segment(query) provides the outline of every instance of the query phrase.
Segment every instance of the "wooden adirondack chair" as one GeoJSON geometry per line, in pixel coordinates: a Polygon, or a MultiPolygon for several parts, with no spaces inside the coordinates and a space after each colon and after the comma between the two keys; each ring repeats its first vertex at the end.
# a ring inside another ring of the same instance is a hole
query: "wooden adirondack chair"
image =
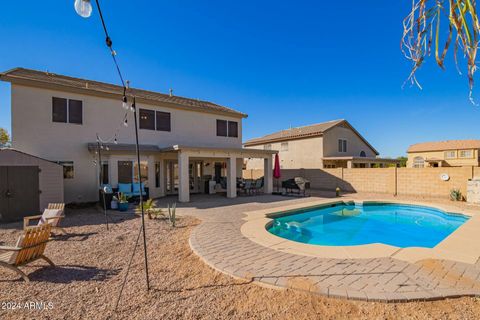
{"type": "Polygon", "coordinates": [[[52,227],[52,229],[57,230],[59,230],[65,234],[67,234],[67,233],[64,228],[60,227],[60,223],[63,218],[65,217],[64,212],[65,204],[63,203],[49,203],[47,209],[61,210],[58,215],[53,217],[49,217],[45,216],[45,211],[43,215],[39,215],[24,217],[24,229],[30,227],[30,221],[33,220],[39,220],[38,225],[47,224],[45,223],[50,223],[52,227]]]}
{"type": "Polygon", "coordinates": [[[29,278],[24,272],[19,269],[19,267],[39,259],[43,259],[52,266],[55,266],[53,262],[43,254],[51,232],[51,225],[47,223],[40,226],[30,227],[24,230],[24,234],[19,237],[16,246],[12,247],[6,246],[0,246],[0,267],[4,267],[13,271],[20,275],[26,282],[29,282],[29,278]]]}

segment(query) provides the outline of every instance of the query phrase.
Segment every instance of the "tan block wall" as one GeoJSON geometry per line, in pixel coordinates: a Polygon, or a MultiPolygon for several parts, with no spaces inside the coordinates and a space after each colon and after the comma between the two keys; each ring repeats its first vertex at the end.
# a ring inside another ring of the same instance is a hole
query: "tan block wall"
{"type": "Polygon", "coordinates": [[[448,196],[451,189],[456,188],[460,189],[463,195],[466,196],[466,190],[467,180],[472,178],[473,168],[471,167],[445,167],[441,168],[397,168],[397,191],[399,195],[415,195],[448,196]],[[450,178],[448,181],[442,181],[440,177],[444,173],[448,174],[450,178]]]}
{"type": "Polygon", "coordinates": [[[382,193],[388,193],[392,194],[395,193],[395,172],[396,168],[360,168],[356,169],[343,169],[343,179],[348,185],[348,191],[382,193]]]}
{"type": "MultiPolygon", "coordinates": [[[[466,191],[467,181],[473,177],[480,177],[480,167],[446,167],[442,168],[372,168],[346,169],[342,168],[330,169],[303,169],[281,170],[282,177],[281,181],[298,176],[304,177],[311,181],[311,189],[326,190],[335,190],[336,187],[340,187],[342,191],[353,192],[378,193],[383,193],[395,195],[408,195],[422,197],[437,197],[448,198],[451,190],[454,188],[460,189],[463,195],[466,196],[466,191]],[[440,176],[445,173],[451,178],[447,181],[441,180],[440,176]]],[[[243,178],[257,178],[263,176],[263,170],[243,170],[243,178]]]]}

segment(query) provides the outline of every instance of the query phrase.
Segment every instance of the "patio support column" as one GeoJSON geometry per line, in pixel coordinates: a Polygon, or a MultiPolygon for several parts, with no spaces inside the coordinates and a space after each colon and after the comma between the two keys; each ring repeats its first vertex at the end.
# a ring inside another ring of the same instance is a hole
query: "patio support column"
{"type": "Polygon", "coordinates": [[[165,176],[166,172],[165,167],[165,158],[164,160],[163,158],[158,160],[159,162],[160,168],[160,183],[159,196],[162,197],[166,195],[166,181],[165,176]]]}
{"type": "Polygon", "coordinates": [[[154,156],[150,155],[147,159],[147,177],[148,185],[150,192],[149,196],[151,197],[149,198],[154,198],[158,197],[158,191],[155,184],[155,160],[154,156]]]}
{"type": "Polygon", "coordinates": [[[236,183],[236,178],[237,174],[236,169],[236,160],[238,160],[234,157],[229,157],[227,160],[227,198],[234,198],[237,196],[236,183]]]}
{"type": "Polygon", "coordinates": [[[109,168],[110,180],[109,179],[110,185],[114,188],[116,188],[118,185],[118,159],[115,157],[111,156],[109,159],[109,163],[108,164],[109,168]]]}
{"type": "Polygon", "coordinates": [[[347,168],[349,168],[349,169],[353,167],[353,161],[352,160],[348,160],[347,163],[347,168]]]}
{"type": "Polygon", "coordinates": [[[179,202],[189,202],[190,198],[189,189],[189,158],[188,154],[180,151],[178,154],[178,166],[179,184],[178,188],[179,198],[179,202]]]}
{"type": "Polygon", "coordinates": [[[273,193],[273,161],[272,156],[268,156],[270,157],[264,159],[264,193],[269,194],[273,193]]]}

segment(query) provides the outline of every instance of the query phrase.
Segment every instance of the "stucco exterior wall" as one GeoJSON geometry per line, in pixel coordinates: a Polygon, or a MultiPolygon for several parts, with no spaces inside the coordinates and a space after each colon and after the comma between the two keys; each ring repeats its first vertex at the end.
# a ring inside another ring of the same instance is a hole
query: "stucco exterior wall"
{"type": "MultiPolygon", "coordinates": [[[[454,158],[446,158],[445,151],[416,152],[408,153],[407,167],[412,168],[414,164],[414,158],[418,157],[422,157],[424,160],[429,159],[439,159],[444,160],[445,163],[441,165],[456,167],[463,166],[479,166],[479,149],[465,149],[468,150],[472,150],[472,157],[468,158],[459,158],[459,150],[448,150],[451,151],[455,151],[456,157],[454,158]]],[[[429,164],[425,163],[425,167],[429,164]]]]}
{"type": "MultiPolygon", "coordinates": [[[[322,166],[323,148],[323,137],[312,137],[314,138],[292,140],[288,141],[271,143],[271,150],[277,150],[279,155],[280,163],[281,168],[285,169],[306,168],[318,168],[322,166]],[[282,149],[282,143],[288,143],[288,147],[287,150],[282,149]]],[[[263,169],[264,164],[262,159],[247,159],[247,169],[263,169]]],[[[256,145],[248,148],[260,149],[263,150],[266,145],[256,145]]]]}
{"type": "Polygon", "coordinates": [[[323,136],[324,143],[323,144],[323,153],[325,157],[360,156],[361,151],[365,151],[366,157],[375,157],[376,155],[374,151],[353,131],[349,128],[341,126],[337,126],[325,132],[323,136]],[[338,139],[343,139],[347,140],[347,152],[338,152],[338,139]]]}
{"type": "Polygon", "coordinates": [[[64,203],[63,180],[63,170],[62,166],[56,164],[36,157],[12,150],[0,150],[0,166],[38,166],[40,170],[39,175],[39,188],[41,192],[39,196],[39,202],[40,210],[43,211],[48,205],[48,203],[64,203]]]}
{"type": "MultiPolygon", "coordinates": [[[[128,119],[129,127],[125,128],[121,125],[124,114],[120,101],[113,99],[87,95],[12,84],[11,88],[12,118],[12,140],[14,148],[53,161],[74,161],[75,178],[64,180],[65,192],[65,203],[96,201],[98,197],[97,185],[98,181],[97,170],[92,162],[93,156],[87,149],[87,143],[96,141],[96,133],[105,138],[111,138],[118,128],[118,143],[135,143],[135,138],[133,128],[133,113],[129,113],[128,119]],[[79,100],[83,100],[83,125],[52,122],[52,96],[79,100]]],[[[171,132],[157,131],[139,129],[139,139],[141,144],[151,144],[165,147],[177,144],[191,146],[238,148],[242,146],[242,118],[207,113],[168,108],[161,105],[149,105],[138,103],[137,107],[146,109],[163,111],[171,113],[171,132]],[[216,123],[217,119],[238,121],[238,137],[216,137],[216,123]]]]}

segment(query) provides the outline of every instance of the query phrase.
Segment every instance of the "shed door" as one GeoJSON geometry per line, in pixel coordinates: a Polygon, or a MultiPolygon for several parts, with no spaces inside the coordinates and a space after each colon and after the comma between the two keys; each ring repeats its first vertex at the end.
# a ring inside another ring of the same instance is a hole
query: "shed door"
{"type": "Polygon", "coordinates": [[[39,168],[36,166],[8,166],[6,167],[0,167],[0,175],[6,176],[6,179],[0,179],[0,188],[3,192],[0,202],[1,213],[3,221],[15,221],[30,215],[35,215],[39,213],[39,168]]]}

